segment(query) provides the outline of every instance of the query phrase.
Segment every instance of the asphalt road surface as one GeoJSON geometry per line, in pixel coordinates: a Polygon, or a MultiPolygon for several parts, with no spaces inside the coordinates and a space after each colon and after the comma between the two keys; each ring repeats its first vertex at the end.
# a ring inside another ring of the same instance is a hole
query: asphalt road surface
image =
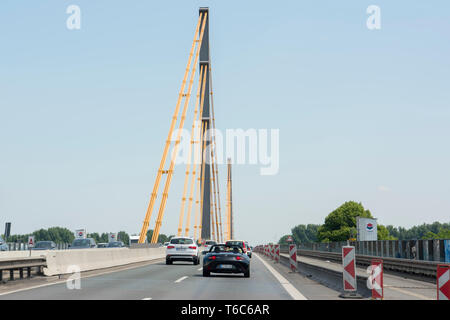
{"type": "Polygon", "coordinates": [[[206,300],[243,300],[262,299],[277,300],[306,299],[338,299],[339,292],[335,291],[298,274],[289,273],[289,269],[265,258],[254,254],[251,260],[251,278],[245,278],[241,275],[225,275],[213,274],[209,277],[203,277],[201,266],[183,262],[176,262],[172,265],[166,265],[164,261],[159,260],[149,265],[118,271],[86,277],[81,276],[80,289],[69,289],[65,281],[17,290],[9,293],[1,293],[0,299],[24,300],[39,299],[71,300],[82,299],[86,300],[95,299],[117,299],[176,300],[180,299],[193,300],[201,299],[206,300]]]}

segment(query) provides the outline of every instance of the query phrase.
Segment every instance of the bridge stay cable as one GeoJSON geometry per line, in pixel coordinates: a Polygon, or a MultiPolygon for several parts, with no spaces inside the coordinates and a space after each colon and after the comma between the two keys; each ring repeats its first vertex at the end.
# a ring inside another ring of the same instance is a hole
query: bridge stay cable
{"type": "MultiPolygon", "coordinates": [[[[197,116],[199,112],[198,113],[199,105],[200,101],[204,102],[200,98],[200,88],[202,87],[201,82],[202,80],[204,83],[204,66],[202,66],[200,71],[199,84],[197,90],[196,100],[196,104],[194,112],[194,116],[191,131],[191,136],[188,154],[188,161],[186,165],[186,172],[184,182],[182,198],[180,212],[177,236],[181,236],[183,227],[184,216],[186,201],[186,197],[188,190],[189,177],[192,171],[192,178],[195,179],[195,173],[196,175],[195,166],[195,162],[192,161],[192,153],[195,142],[194,139],[195,130],[197,121],[199,121],[197,116]]],[[[200,105],[200,118],[201,120],[202,107],[200,105]]],[[[188,222],[191,216],[188,213],[187,220],[188,222]]],[[[202,90],[202,98],[204,93],[204,87],[202,90]]],[[[191,201],[192,194],[191,192],[189,198],[191,201]]]]}
{"type": "MultiPolygon", "coordinates": [[[[161,201],[157,219],[155,224],[155,228],[153,233],[151,243],[153,244],[157,243],[164,214],[166,204],[171,182],[173,175],[173,171],[178,150],[178,147],[180,143],[182,129],[183,129],[187,111],[189,103],[189,99],[191,94],[194,78],[199,56],[201,45],[202,40],[205,29],[205,23],[203,23],[202,29],[200,34],[200,38],[197,42],[199,43],[198,49],[196,52],[194,63],[191,74],[185,101],[183,108],[182,115],[180,121],[179,128],[174,146],[173,153],[164,188],[161,201]]],[[[204,14],[204,19],[208,18],[206,11],[204,14]]]]}
{"type": "MultiPolygon", "coordinates": [[[[143,223],[140,234],[139,243],[145,243],[146,236],[151,218],[153,209],[155,203],[161,180],[163,174],[166,174],[170,172],[164,170],[164,168],[171,143],[171,139],[178,117],[182,100],[186,97],[190,98],[184,94],[187,79],[192,67],[192,58],[196,47],[199,42],[198,37],[202,20],[206,21],[206,13],[199,16],[194,37],[189,56],[187,65],[183,79],[177,102],[166,141],[163,153],[157,174],[152,192],[143,223]]],[[[195,62],[194,65],[195,68],[195,62]]]]}

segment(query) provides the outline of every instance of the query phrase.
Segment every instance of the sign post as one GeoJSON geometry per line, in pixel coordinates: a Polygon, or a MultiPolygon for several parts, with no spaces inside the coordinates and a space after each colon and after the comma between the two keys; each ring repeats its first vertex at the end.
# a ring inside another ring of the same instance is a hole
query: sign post
{"type": "Polygon", "coordinates": [[[29,250],[29,255],[31,258],[31,251],[35,244],[35,237],[33,236],[29,236],[28,238],[28,242],[27,242],[29,250]]]}

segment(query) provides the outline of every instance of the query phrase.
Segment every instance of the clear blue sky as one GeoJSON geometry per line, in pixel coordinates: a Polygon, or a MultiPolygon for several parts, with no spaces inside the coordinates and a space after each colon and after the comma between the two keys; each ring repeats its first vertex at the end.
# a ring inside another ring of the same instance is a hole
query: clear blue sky
{"type": "MultiPolygon", "coordinates": [[[[450,3],[446,1],[261,1],[187,1],[130,1],[80,0],[24,1],[2,0],[0,6],[0,223],[12,221],[12,233],[27,233],[42,227],[65,226],[71,229],[86,227],[89,232],[125,231],[138,234],[145,213],[188,55],[200,6],[210,6],[211,50],[213,65],[217,128],[280,128],[280,174],[273,176],[259,176],[259,166],[242,165],[233,167],[234,206],[237,236],[257,243],[277,240],[296,224],[321,223],[326,215],[344,202],[350,200],[361,202],[381,223],[406,226],[437,221],[450,221],[450,87],[450,3]],[[80,5],[82,15],[81,30],[69,31],[66,27],[66,7],[72,4],[80,5]],[[366,9],[371,3],[381,7],[381,30],[371,31],[366,28],[366,9]]],[[[184,168],[180,167],[176,172],[162,229],[162,233],[176,233],[184,168]]],[[[221,188],[225,192],[226,171],[224,166],[220,168],[221,188]]]]}

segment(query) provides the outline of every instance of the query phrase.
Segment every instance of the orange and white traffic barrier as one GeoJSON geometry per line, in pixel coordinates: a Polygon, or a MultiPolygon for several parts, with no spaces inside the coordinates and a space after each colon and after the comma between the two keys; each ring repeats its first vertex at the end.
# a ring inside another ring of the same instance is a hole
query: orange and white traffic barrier
{"type": "Polygon", "coordinates": [[[441,264],[437,266],[437,300],[450,300],[450,265],[445,264],[441,264]]]}
{"type": "Polygon", "coordinates": [[[290,267],[293,272],[296,272],[297,270],[297,250],[296,245],[289,245],[289,251],[290,263],[290,267]]]}
{"type": "Polygon", "coordinates": [[[278,244],[276,245],[275,246],[275,250],[274,248],[275,252],[274,256],[275,258],[275,260],[278,264],[280,261],[280,245],[278,244]]]}
{"type": "Polygon", "coordinates": [[[372,299],[383,299],[384,297],[383,275],[383,260],[379,259],[372,259],[371,264],[371,281],[372,295],[372,299]]]}
{"type": "Polygon", "coordinates": [[[342,249],[343,273],[343,281],[344,291],[349,291],[353,292],[357,291],[356,271],[355,254],[355,246],[343,246],[342,249]]]}

